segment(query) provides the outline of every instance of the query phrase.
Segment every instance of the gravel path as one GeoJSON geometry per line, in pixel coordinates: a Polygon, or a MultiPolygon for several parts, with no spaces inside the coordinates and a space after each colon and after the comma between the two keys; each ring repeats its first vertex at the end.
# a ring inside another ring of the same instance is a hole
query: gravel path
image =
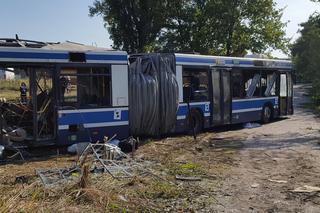
{"type": "Polygon", "coordinates": [[[222,189],[216,192],[216,197],[220,204],[217,207],[216,212],[320,212],[320,193],[316,192],[308,193],[296,193],[292,192],[295,188],[307,185],[309,186],[320,187],[320,144],[320,125],[315,115],[309,110],[302,106],[310,101],[307,95],[308,86],[303,85],[299,85],[295,87],[295,115],[285,119],[254,129],[247,129],[225,132],[218,134],[222,137],[240,137],[248,139],[244,142],[244,146],[235,157],[234,166],[227,174],[222,189]]]}

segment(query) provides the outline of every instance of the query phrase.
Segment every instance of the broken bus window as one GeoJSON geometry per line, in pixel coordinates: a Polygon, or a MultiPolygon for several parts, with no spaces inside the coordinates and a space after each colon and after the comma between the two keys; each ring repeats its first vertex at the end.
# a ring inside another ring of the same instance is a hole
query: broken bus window
{"type": "Polygon", "coordinates": [[[193,101],[208,101],[209,99],[208,86],[208,72],[206,69],[196,68],[198,69],[192,68],[184,68],[183,73],[183,96],[184,102],[193,101]]]}
{"type": "Polygon", "coordinates": [[[72,106],[82,108],[102,107],[106,107],[111,105],[111,78],[110,69],[106,68],[84,68],[68,69],[70,68],[61,70],[60,82],[61,82],[60,88],[60,92],[61,102],[64,106],[72,106]]]}

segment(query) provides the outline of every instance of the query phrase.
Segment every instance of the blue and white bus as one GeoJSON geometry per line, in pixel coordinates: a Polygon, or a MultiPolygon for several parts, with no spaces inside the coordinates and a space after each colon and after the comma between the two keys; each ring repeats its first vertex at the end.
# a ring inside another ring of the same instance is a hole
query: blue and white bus
{"type": "MultiPolygon", "coordinates": [[[[26,133],[21,135],[24,144],[40,146],[52,144],[65,145],[82,142],[96,142],[106,136],[111,137],[116,134],[119,139],[126,138],[132,134],[132,126],[137,124],[129,123],[129,114],[134,115],[138,114],[130,104],[130,90],[129,83],[132,76],[130,58],[126,52],[116,51],[71,43],[45,43],[32,41],[12,39],[0,39],[0,70],[11,70],[20,78],[19,82],[25,82],[27,90],[26,99],[23,98],[23,90],[16,88],[16,94],[6,92],[5,89],[0,90],[1,136],[10,130],[23,129],[26,133]]],[[[172,81],[176,82],[176,105],[170,118],[173,122],[166,133],[185,132],[192,128],[197,132],[210,127],[256,121],[261,121],[266,123],[275,118],[293,113],[293,100],[292,65],[290,61],[261,59],[239,58],[193,55],[188,54],[172,54],[172,81]]]]}
{"type": "MultiPolygon", "coordinates": [[[[20,99],[19,85],[16,85],[16,93],[6,93],[5,89],[0,90],[0,95],[3,99],[0,105],[2,125],[6,132],[17,128],[25,130],[26,134],[23,139],[28,144],[41,146],[51,144],[57,144],[68,145],[74,143],[100,140],[105,136],[112,136],[116,133],[121,139],[129,136],[128,110],[128,57],[126,52],[97,48],[69,42],[63,43],[45,43],[25,40],[7,39],[0,39],[0,70],[13,70],[20,78],[19,82],[25,82],[27,86],[27,100],[24,104],[20,99]]],[[[5,131],[0,131],[2,135],[5,131]]]]}
{"type": "Polygon", "coordinates": [[[176,74],[179,85],[179,109],[177,117],[177,128],[182,132],[188,121],[187,117],[191,117],[195,122],[195,128],[198,133],[204,128],[208,128],[214,126],[243,123],[255,121],[260,121],[266,123],[278,117],[293,114],[293,99],[292,62],[284,60],[277,60],[250,58],[218,57],[214,56],[206,56],[182,54],[176,54],[176,74]],[[191,111],[187,109],[188,101],[190,105],[191,111]]]}

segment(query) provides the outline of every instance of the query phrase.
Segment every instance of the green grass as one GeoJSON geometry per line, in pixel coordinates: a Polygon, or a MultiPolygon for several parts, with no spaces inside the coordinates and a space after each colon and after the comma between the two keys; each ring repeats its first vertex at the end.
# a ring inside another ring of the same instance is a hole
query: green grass
{"type": "Polygon", "coordinates": [[[174,175],[191,176],[195,176],[200,175],[205,173],[201,166],[199,164],[191,163],[190,162],[188,163],[182,164],[172,163],[166,166],[169,171],[167,172],[170,174],[176,176],[174,175]]]}

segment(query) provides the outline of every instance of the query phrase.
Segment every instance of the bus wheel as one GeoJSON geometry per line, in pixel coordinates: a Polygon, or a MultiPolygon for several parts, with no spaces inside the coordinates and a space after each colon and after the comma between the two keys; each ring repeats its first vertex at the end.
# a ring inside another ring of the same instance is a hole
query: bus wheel
{"type": "Polygon", "coordinates": [[[272,115],[272,109],[269,105],[265,105],[263,108],[262,113],[262,122],[265,123],[269,123],[271,121],[272,115]]]}
{"type": "Polygon", "coordinates": [[[203,119],[201,113],[197,110],[192,110],[189,115],[188,118],[188,131],[191,133],[193,133],[193,129],[194,127],[194,132],[197,134],[202,132],[203,128],[203,119]]]}

